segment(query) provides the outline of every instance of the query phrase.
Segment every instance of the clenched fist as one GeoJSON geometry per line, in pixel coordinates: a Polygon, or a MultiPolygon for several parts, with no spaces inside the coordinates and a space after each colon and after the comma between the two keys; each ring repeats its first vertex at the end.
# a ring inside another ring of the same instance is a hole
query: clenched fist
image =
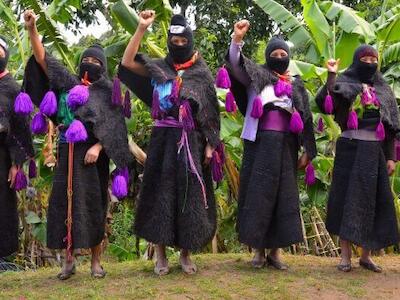
{"type": "Polygon", "coordinates": [[[243,20],[239,21],[234,24],[234,38],[235,42],[240,42],[244,39],[243,38],[249,29],[250,25],[249,21],[247,20],[243,20]]]}
{"type": "Polygon", "coordinates": [[[139,13],[139,27],[144,30],[146,30],[154,21],[156,17],[155,11],[153,10],[146,10],[139,13]]]}
{"type": "Polygon", "coordinates": [[[36,14],[32,11],[34,10],[28,10],[24,12],[24,17],[25,27],[28,29],[33,29],[36,25],[36,14]]]}

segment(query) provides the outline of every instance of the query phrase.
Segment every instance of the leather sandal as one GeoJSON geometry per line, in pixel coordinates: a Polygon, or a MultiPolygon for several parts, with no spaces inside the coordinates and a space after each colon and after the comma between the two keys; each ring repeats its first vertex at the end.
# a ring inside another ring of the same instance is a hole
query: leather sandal
{"type": "MultiPolygon", "coordinates": [[[[158,262],[156,262],[155,265],[154,269],[154,273],[157,275],[162,276],[169,274],[170,270],[169,271],[169,266],[167,265],[168,266],[162,267],[158,267],[158,262]]],[[[168,262],[166,263],[168,264],[168,262]]]]}
{"type": "Polygon", "coordinates": [[[66,280],[70,278],[71,276],[76,274],[76,268],[75,263],[72,268],[70,269],[72,270],[63,270],[59,273],[57,274],[57,278],[60,280],[66,280]]]}
{"type": "Polygon", "coordinates": [[[268,266],[271,266],[278,270],[288,270],[289,268],[289,266],[285,264],[280,261],[276,260],[272,258],[268,255],[267,256],[267,262],[268,266]]]}
{"type": "Polygon", "coordinates": [[[92,278],[101,279],[105,277],[106,276],[106,272],[101,265],[101,271],[95,271],[91,270],[91,276],[92,278]]]}
{"type": "Polygon", "coordinates": [[[337,265],[337,269],[340,271],[345,272],[350,272],[352,270],[352,266],[350,262],[349,264],[341,264],[337,265]]]}
{"type": "Polygon", "coordinates": [[[381,267],[373,263],[367,262],[365,262],[360,259],[359,262],[360,266],[367,270],[378,273],[382,273],[382,271],[383,271],[381,267]]]}

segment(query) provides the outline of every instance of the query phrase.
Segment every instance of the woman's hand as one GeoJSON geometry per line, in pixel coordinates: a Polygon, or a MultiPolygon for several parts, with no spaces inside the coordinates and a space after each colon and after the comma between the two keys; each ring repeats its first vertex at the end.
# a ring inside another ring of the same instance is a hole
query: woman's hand
{"type": "Polygon", "coordinates": [[[154,21],[156,17],[155,11],[153,10],[146,10],[139,13],[139,28],[143,30],[147,30],[147,29],[154,21]]]}
{"type": "Polygon", "coordinates": [[[215,149],[209,144],[207,143],[206,147],[205,148],[205,155],[204,164],[207,165],[209,164],[212,158],[213,153],[215,149]]]}
{"type": "Polygon", "coordinates": [[[305,169],[305,168],[309,162],[309,158],[307,154],[308,153],[303,153],[298,160],[298,161],[297,165],[298,169],[305,169]]]}
{"type": "Polygon", "coordinates": [[[387,163],[387,171],[389,176],[393,175],[393,174],[395,170],[396,165],[394,161],[392,160],[388,160],[387,163]]]}
{"type": "Polygon", "coordinates": [[[87,164],[92,164],[97,162],[99,155],[102,149],[102,145],[99,143],[98,143],[89,148],[89,149],[86,153],[84,160],[84,162],[87,166],[87,164]]]}
{"type": "Polygon", "coordinates": [[[9,171],[8,176],[8,181],[10,184],[10,188],[13,188],[15,184],[15,179],[18,171],[18,167],[16,165],[12,165],[9,171]]]}
{"type": "Polygon", "coordinates": [[[233,40],[237,43],[243,42],[242,41],[243,39],[250,27],[250,23],[249,21],[244,19],[239,21],[234,24],[234,35],[233,40]]]}
{"type": "Polygon", "coordinates": [[[339,72],[338,71],[339,66],[340,62],[340,59],[334,60],[336,59],[329,59],[326,64],[326,66],[328,70],[328,72],[335,73],[339,72]]]}
{"type": "Polygon", "coordinates": [[[28,10],[24,12],[24,18],[25,26],[27,30],[33,30],[36,26],[36,17],[37,17],[33,10],[28,10]]]}

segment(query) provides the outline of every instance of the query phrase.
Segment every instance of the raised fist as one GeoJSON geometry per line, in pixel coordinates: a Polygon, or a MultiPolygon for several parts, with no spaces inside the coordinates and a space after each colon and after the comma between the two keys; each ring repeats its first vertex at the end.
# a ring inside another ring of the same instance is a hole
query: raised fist
{"type": "Polygon", "coordinates": [[[139,13],[139,27],[143,28],[141,29],[146,29],[154,22],[156,15],[154,10],[146,10],[139,13]]]}
{"type": "Polygon", "coordinates": [[[27,29],[31,29],[35,27],[36,25],[36,14],[32,11],[34,10],[28,10],[24,12],[24,19],[25,25],[27,29]]]}
{"type": "Polygon", "coordinates": [[[249,29],[250,25],[250,24],[248,20],[241,20],[234,24],[234,36],[236,40],[240,40],[241,41],[249,29]]]}

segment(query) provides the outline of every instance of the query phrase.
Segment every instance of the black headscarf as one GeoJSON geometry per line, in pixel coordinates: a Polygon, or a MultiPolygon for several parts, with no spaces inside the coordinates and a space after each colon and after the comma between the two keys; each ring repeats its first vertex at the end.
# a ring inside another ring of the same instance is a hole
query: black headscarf
{"type": "Polygon", "coordinates": [[[184,16],[178,14],[172,17],[170,27],[168,33],[168,39],[167,44],[169,52],[168,56],[171,58],[174,63],[183,63],[189,60],[193,56],[194,52],[194,44],[193,31],[187,23],[187,21],[184,16]],[[170,39],[174,36],[178,36],[183,37],[187,39],[187,44],[183,46],[179,46],[172,43],[170,39]]]}
{"type": "Polygon", "coordinates": [[[100,45],[96,44],[88,48],[82,53],[79,68],[79,74],[80,78],[83,78],[85,73],[88,72],[89,81],[94,81],[99,80],[101,76],[105,74],[107,70],[107,60],[105,55],[104,50],[100,45]],[[87,57],[91,57],[95,58],[101,62],[101,66],[91,63],[83,63],[82,60],[87,57]]]}
{"type": "Polygon", "coordinates": [[[0,36],[0,47],[2,47],[5,53],[5,57],[1,57],[0,60],[0,73],[4,71],[5,71],[8,62],[9,56],[9,52],[8,45],[4,37],[2,36],[0,36]]]}
{"type": "Polygon", "coordinates": [[[354,80],[354,82],[372,84],[375,80],[377,73],[377,64],[372,64],[360,61],[362,57],[368,56],[372,56],[378,58],[378,52],[372,46],[363,44],[357,48],[353,56],[353,61],[349,68],[342,74],[354,80]]]}
{"type": "Polygon", "coordinates": [[[284,74],[286,71],[289,65],[290,59],[290,50],[288,45],[282,38],[275,36],[270,39],[270,40],[266,48],[265,53],[266,64],[267,68],[280,74],[284,74]],[[289,56],[281,58],[271,57],[271,53],[277,49],[281,49],[285,51],[288,55],[289,56]]]}

